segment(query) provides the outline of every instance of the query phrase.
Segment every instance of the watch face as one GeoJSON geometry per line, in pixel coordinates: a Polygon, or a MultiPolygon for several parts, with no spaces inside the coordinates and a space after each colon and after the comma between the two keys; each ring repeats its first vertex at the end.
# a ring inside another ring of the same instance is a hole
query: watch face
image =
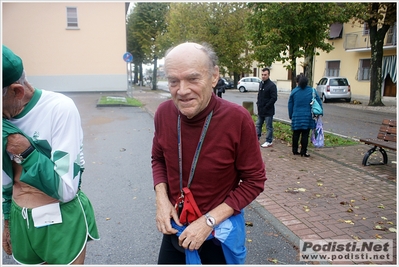
{"type": "Polygon", "coordinates": [[[16,164],[21,164],[22,163],[22,159],[21,156],[18,155],[14,155],[13,158],[14,162],[18,163],[16,164]]]}
{"type": "Polygon", "coordinates": [[[206,221],[207,225],[211,227],[214,227],[216,222],[214,218],[210,216],[207,216],[206,221]]]}

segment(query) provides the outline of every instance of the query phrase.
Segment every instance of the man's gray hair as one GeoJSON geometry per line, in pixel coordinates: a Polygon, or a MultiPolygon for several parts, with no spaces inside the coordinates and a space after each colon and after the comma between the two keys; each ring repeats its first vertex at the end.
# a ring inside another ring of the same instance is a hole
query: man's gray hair
{"type": "MultiPolygon", "coordinates": [[[[214,68],[217,64],[218,66],[218,57],[211,45],[205,42],[202,42],[198,47],[200,50],[204,52],[209,60],[208,59],[209,64],[208,68],[210,76],[212,76],[214,71],[214,68]]],[[[169,53],[170,51],[174,49],[177,45],[168,49],[165,54],[165,58],[169,53]]]]}
{"type": "MultiPolygon", "coordinates": [[[[25,71],[23,70],[21,77],[16,81],[13,83],[19,83],[17,84],[25,85],[26,82],[27,84],[27,80],[25,71]]],[[[8,90],[9,86],[5,86],[7,87],[3,87],[3,96],[5,96],[8,90]]]]}

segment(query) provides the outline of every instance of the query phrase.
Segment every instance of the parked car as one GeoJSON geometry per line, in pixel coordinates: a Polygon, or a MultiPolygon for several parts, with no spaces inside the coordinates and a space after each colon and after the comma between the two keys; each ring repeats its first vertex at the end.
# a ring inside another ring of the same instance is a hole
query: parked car
{"type": "Polygon", "coordinates": [[[259,89],[259,84],[261,81],[261,79],[257,77],[244,77],[238,81],[237,87],[240,92],[254,91],[258,91],[259,89]]]}
{"type": "Polygon", "coordinates": [[[225,89],[230,89],[234,88],[234,81],[228,77],[222,77],[222,79],[225,83],[226,86],[225,89]]]}
{"type": "Polygon", "coordinates": [[[345,99],[347,103],[351,101],[351,89],[350,85],[348,81],[345,77],[322,77],[318,83],[316,89],[320,97],[325,104],[328,100],[335,99],[345,99]]]}

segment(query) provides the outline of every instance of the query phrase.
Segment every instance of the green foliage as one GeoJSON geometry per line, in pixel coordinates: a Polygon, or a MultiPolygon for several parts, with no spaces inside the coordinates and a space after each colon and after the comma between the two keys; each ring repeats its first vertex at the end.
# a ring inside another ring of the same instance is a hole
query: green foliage
{"type": "MultiPolygon", "coordinates": [[[[287,143],[292,146],[292,133],[291,126],[288,124],[283,122],[275,121],[273,123],[274,132],[273,130],[274,138],[275,138],[287,143]]],[[[325,147],[329,147],[346,146],[359,144],[360,143],[351,139],[345,138],[332,134],[324,132],[324,141],[325,147]]],[[[255,123],[257,119],[257,115],[253,115],[254,124],[255,123]]],[[[263,125],[262,132],[264,133],[266,132],[265,125],[263,125]]],[[[310,141],[309,145],[313,147],[313,145],[310,141]]]]}
{"type": "Polygon", "coordinates": [[[221,67],[221,73],[240,73],[248,70],[251,61],[248,55],[245,22],[249,12],[243,3],[229,3],[225,2],[213,3],[200,2],[192,3],[187,3],[178,2],[170,4],[170,10],[166,17],[167,31],[161,38],[162,44],[169,47],[187,41],[200,43],[206,42],[212,45],[219,58],[219,67],[221,67]]]}
{"type": "Polygon", "coordinates": [[[158,37],[165,33],[166,29],[165,18],[169,8],[169,3],[143,2],[137,2],[132,13],[130,15],[128,21],[128,50],[132,52],[134,57],[134,52],[141,52],[142,54],[137,56],[143,56],[144,63],[151,63],[153,59],[163,55],[163,50],[157,42],[158,37]],[[131,51],[130,49],[134,49],[136,51],[131,51]]]}
{"type": "MultiPolygon", "coordinates": [[[[322,2],[318,3],[307,2],[295,3],[290,2],[276,3],[248,3],[248,5],[252,12],[248,19],[247,23],[251,48],[254,52],[254,58],[262,66],[269,66],[276,61],[282,61],[286,68],[292,70],[292,77],[294,78],[296,74],[296,62],[297,58],[305,57],[307,61],[303,64],[305,68],[312,63],[312,59],[317,48],[318,49],[328,52],[332,50],[333,46],[325,42],[328,37],[330,25],[336,22],[345,22],[349,20],[351,16],[345,9],[343,5],[339,5],[335,3],[322,2]]],[[[295,81],[291,83],[295,88],[295,81]]]]}

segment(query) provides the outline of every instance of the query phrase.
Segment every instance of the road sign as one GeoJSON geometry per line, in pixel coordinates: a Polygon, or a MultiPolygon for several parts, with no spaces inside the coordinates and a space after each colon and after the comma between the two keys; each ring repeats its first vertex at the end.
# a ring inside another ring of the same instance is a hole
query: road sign
{"type": "Polygon", "coordinates": [[[131,53],[127,52],[123,55],[123,58],[126,63],[127,62],[132,62],[133,60],[133,55],[131,53]]]}

